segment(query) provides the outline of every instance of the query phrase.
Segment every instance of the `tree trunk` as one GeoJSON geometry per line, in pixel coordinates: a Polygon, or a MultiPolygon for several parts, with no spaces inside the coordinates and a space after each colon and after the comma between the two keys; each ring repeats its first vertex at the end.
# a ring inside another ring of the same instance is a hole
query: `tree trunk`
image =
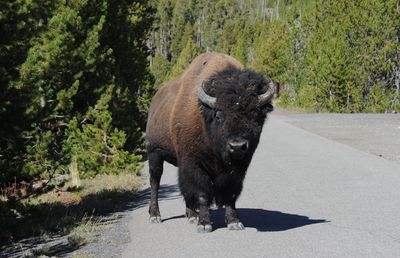
{"type": "Polygon", "coordinates": [[[81,182],[79,177],[79,173],[77,163],[76,157],[73,157],[70,165],[69,168],[71,176],[71,183],[73,187],[79,187],[81,186],[81,182]]]}

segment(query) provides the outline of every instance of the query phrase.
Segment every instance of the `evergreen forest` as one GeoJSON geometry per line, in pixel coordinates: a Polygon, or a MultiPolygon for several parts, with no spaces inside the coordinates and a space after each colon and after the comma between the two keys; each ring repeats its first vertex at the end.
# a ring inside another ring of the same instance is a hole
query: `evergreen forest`
{"type": "Polygon", "coordinates": [[[273,81],[277,87],[280,98],[279,104],[285,106],[295,106],[314,111],[343,112],[388,112],[399,111],[400,71],[400,3],[395,0],[361,0],[357,1],[341,0],[216,0],[206,1],[184,0],[162,0],[153,2],[157,11],[156,18],[149,40],[149,45],[151,52],[150,65],[156,80],[156,86],[173,78],[183,70],[194,56],[201,52],[212,51],[226,53],[236,58],[248,67],[263,73],[273,81]]]}
{"type": "Polygon", "coordinates": [[[49,178],[59,174],[67,174],[76,166],[81,178],[90,178],[100,174],[137,173],[142,159],[146,113],[152,96],[158,88],[181,73],[198,54],[210,51],[226,53],[241,61],[245,66],[262,73],[273,81],[277,89],[278,105],[285,107],[297,107],[316,112],[400,112],[400,4],[398,0],[201,0],[48,0],[0,0],[0,184],[34,178],[49,178]]]}

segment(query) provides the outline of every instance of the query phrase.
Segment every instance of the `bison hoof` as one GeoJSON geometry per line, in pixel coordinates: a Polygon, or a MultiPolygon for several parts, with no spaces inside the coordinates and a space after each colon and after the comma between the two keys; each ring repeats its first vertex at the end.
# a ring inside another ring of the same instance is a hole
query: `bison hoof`
{"type": "Polygon", "coordinates": [[[151,217],[150,217],[149,221],[152,223],[161,223],[162,221],[160,216],[153,216],[151,217]]]}
{"type": "Polygon", "coordinates": [[[197,228],[197,232],[200,233],[208,233],[212,231],[212,226],[209,224],[205,224],[207,225],[198,225],[197,228]]]}
{"type": "Polygon", "coordinates": [[[198,224],[198,217],[192,217],[188,218],[188,223],[191,224],[198,224]]]}
{"type": "Polygon", "coordinates": [[[229,223],[227,226],[228,229],[231,230],[243,230],[245,229],[244,225],[240,222],[236,222],[238,223],[229,223]]]}

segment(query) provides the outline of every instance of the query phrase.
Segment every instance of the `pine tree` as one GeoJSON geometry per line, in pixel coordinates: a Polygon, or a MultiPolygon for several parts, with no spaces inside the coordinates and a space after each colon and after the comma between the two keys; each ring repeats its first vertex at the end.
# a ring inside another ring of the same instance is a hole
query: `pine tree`
{"type": "Polygon", "coordinates": [[[93,177],[99,174],[103,174],[136,173],[140,167],[139,162],[142,157],[131,154],[127,151],[123,149],[126,141],[126,133],[112,126],[112,115],[109,109],[111,98],[115,85],[109,85],[105,93],[103,94],[94,107],[90,107],[83,121],[79,122],[77,118],[72,119],[66,132],[66,138],[63,143],[63,152],[68,156],[69,160],[76,160],[78,165],[78,170],[81,178],[93,177]]]}
{"type": "Polygon", "coordinates": [[[232,48],[231,55],[237,59],[242,63],[246,65],[249,63],[250,59],[249,50],[250,52],[253,41],[252,36],[253,33],[251,27],[247,24],[245,24],[243,29],[239,29],[238,37],[237,38],[236,43],[232,48]]]}
{"type": "Polygon", "coordinates": [[[160,51],[159,54],[163,55],[170,62],[172,57],[171,54],[171,27],[173,15],[173,1],[169,0],[162,0],[158,2],[156,9],[157,9],[156,19],[158,20],[156,27],[157,28],[156,39],[158,47],[156,48],[160,51]]]}
{"type": "Polygon", "coordinates": [[[190,21],[189,7],[189,2],[186,0],[176,0],[172,16],[171,40],[171,49],[172,63],[174,63],[182,50],[186,46],[184,45],[187,41],[183,39],[186,26],[190,21]]]}
{"type": "Polygon", "coordinates": [[[265,74],[275,82],[278,83],[284,83],[284,77],[287,65],[287,62],[285,49],[287,38],[286,28],[285,25],[279,22],[272,22],[265,25],[261,24],[258,26],[259,30],[259,35],[255,38],[254,45],[254,55],[255,57],[252,63],[252,67],[256,70],[263,72],[265,74]]]}

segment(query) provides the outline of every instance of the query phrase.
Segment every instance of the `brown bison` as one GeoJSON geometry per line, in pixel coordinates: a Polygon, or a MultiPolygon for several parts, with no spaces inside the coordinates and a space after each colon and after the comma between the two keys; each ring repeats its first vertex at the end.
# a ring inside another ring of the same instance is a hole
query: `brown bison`
{"type": "Polygon", "coordinates": [[[146,131],[146,143],[150,172],[151,198],[149,210],[151,222],[157,223],[161,222],[161,218],[158,203],[158,193],[164,160],[179,167],[179,186],[186,204],[186,215],[191,223],[198,221],[198,232],[208,232],[212,230],[209,211],[209,207],[214,201],[219,207],[226,206],[225,220],[229,229],[240,230],[245,229],[236,212],[235,203],[241,192],[245,174],[257,145],[267,113],[273,110],[271,102],[273,94],[272,84],[261,75],[252,71],[244,69],[238,61],[224,54],[208,53],[198,56],[180,76],[161,88],[154,97],[150,106],[146,131]]]}

